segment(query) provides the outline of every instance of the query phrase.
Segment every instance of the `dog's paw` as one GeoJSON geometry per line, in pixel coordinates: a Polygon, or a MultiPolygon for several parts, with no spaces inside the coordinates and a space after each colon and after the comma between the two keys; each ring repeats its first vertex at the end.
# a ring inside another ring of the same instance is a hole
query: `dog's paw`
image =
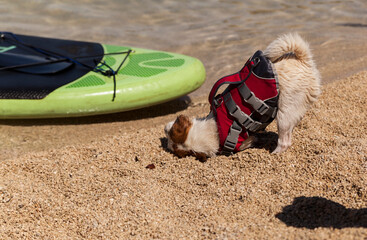
{"type": "Polygon", "coordinates": [[[286,151],[287,150],[289,146],[288,145],[284,145],[278,144],[276,148],[274,148],[276,149],[272,151],[272,154],[279,154],[286,151]]]}
{"type": "Polygon", "coordinates": [[[279,147],[279,146],[270,153],[275,154],[277,154],[281,153],[281,149],[279,147]]]}
{"type": "Polygon", "coordinates": [[[198,161],[199,160],[201,162],[206,162],[207,160],[207,155],[205,153],[195,152],[194,155],[198,161]]]}

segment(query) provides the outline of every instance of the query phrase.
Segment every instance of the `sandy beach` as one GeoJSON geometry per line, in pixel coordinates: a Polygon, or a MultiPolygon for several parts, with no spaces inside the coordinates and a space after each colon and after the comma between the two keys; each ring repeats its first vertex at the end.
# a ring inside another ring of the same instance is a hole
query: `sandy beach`
{"type": "Polygon", "coordinates": [[[270,154],[269,150],[275,146],[277,137],[275,122],[270,125],[261,146],[241,152],[229,157],[219,156],[202,163],[190,157],[180,159],[167,152],[163,126],[181,112],[193,117],[206,115],[209,108],[205,98],[198,98],[187,101],[172,102],[143,110],[92,118],[43,120],[36,124],[35,120],[2,121],[0,128],[1,137],[9,150],[2,153],[0,169],[0,239],[7,239],[222,239],[367,239],[367,136],[366,89],[361,87],[367,83],[367,72],[361,72],[342,80],[324,85],[321,97],[293,132],[293,146],[285,153],[278,155],[270,154]],[[95,140],[83,143],[82,139],[87,136],[95,140]],[[63,129],[60,139],[52,136],[63,129]]]}
{"type": "Polygon", "coordinates": [[[102,1],[94,0],[67,1],[45,0],[29,1],[13,0],[0,3],[0,30],[20,34],[85,41],[168,51],[192,56],[202,60],[208,76],[202,87],[182,98],[156,106],[127,112],[90,117],[30,120],[0,120],[0,239],[259,239],[356,239],[367,240],[367,89],[367,24],[367,1],[293,1],[251,0],[239,1],[119,0],[102,1]],[[277,143],[276,123],[272,123],[264,134],[260,145],[229,157],[217,156],[202,163],[192,157],[178,158],[168,151],[163,129],[166,123],[175,119],[178,114],[186,114],[192,117],[205,117],[209,111],[207,96],[215,81],[221,77],[236,72],[257,49],[263,49],[279,35],[288,32],[298,32],[310,44],[315,61],[322,77],[323,93],[293,132],[293,144],[287,152],[277,155],[269,153],[277,143]]]}

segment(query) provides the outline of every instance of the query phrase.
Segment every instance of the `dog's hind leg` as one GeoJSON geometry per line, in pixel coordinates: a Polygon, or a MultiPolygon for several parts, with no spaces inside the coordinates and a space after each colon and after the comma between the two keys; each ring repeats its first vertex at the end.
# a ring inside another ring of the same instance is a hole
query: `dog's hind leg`
{"type": "Polygon", "coordinates": [[[279,105],[279,109],[278,113],[276,117],[278,132],[278,143],[276,148],[272,153],[280,153],[285,151],[291,146],[292,136],[292,131],[301,120],[305,114],[307,109],[307,105],[303,103],[306,101],[304,100],[305,96],[300,96],[291,98],[287,100],[285,99],[293,94],[283,94],[280,99],[279,105]]]}
{"type": "Polygon", "coordinates": [[[278,113],[276,117],[278,132],[278,143],[276,148],[272,153],[280,153],[285,151],[291,146],[292,138],[292,132],[293,130],[302,118],[306,111],[306,107],[298,102],[302,102],[302,98],[293,98],[293,101],[287,100],[287,104],[284,104],[285,97],[288,97],[283,95],[280,100],[280,107],[278,113]]]}

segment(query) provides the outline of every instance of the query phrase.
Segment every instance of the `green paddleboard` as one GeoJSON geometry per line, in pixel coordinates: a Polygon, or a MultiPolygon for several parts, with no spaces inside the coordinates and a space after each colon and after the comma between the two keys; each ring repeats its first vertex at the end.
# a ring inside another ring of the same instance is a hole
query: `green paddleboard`
{"type": "Polygon", "coordinates": [[[4,119],[21,118],[39,118],[72,117],[121,112],[145,107],[165,102],[187,94],[199,88],[205,80],[205,70],[202,63],[198,59],[180,54],[129,47],[117,46],[95,43],[45,38],[41,37],[18,35],[0,32],[1,36],[0,43],[0,118],[4,119]]]}

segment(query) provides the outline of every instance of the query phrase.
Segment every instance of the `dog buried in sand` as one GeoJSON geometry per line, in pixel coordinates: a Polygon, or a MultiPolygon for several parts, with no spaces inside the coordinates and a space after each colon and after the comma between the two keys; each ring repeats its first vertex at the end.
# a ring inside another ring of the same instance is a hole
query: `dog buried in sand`
{"type": "Polygon", "coordinates": [[[211,105],[211,112],[206,118],[192,119],[183,115],[178,116],[176,120],[169,123],[165,126],[165,132],[168,139],[168,147],[176,156],[183,157],[191,155],[202,161],[206,161],[207,157],[212,157],[218,154],[228,155],[253,146],[256,142],[257,138],[254,133],[261,131],[275,118],[277,122],[278,136],[278,143],[273,153],[280,153],[286,151],[291,144],[291,136],[294,128],[304,116],[307,110],[317,99],[321,92],[320,75],[312,58],[309,46],[297,33],[281,35],[267,47],[264,52],[258,51],[247,62],[241,71],[218,80],[214,86],[209,96],[209,101],[211,105]],[[229,85],[221,94],[215,95],[221,85],[229,85]]]}

